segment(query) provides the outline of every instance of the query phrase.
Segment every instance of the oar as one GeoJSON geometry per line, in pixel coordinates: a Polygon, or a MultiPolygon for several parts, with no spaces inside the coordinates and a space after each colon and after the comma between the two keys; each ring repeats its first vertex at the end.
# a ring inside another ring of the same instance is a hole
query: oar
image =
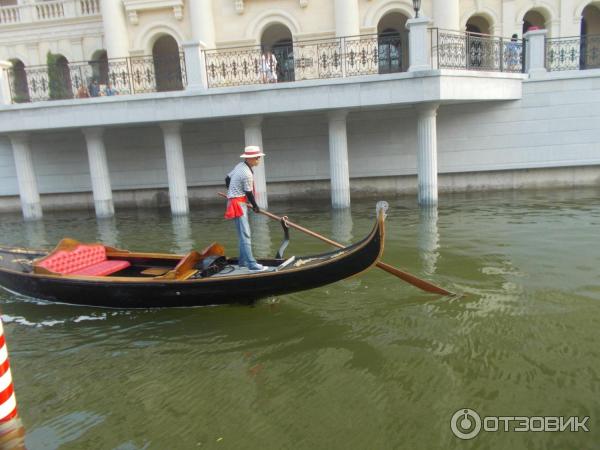
{"type": "MultiPolygon", "coordinates": [[[[427,292],[444,295],[454,296],[455,294],[444,289],[432,283],[417,277],[409,273],[378,260],[375,265],[379,268],[427,292]]],[[[294,223],[285,218],[285,223],[288,227],[293,228],[306,234],[321,240],[337,248],[345,248],[345,246],[328,238],[308,229],[294,223]]],[[[260,213],[270,218],[280,222],[284,219],[263,209],[260,209],[260,213]]],[[[218,195],[227,198],[227,196],[223,193],[219,192],[218,195]]]]}

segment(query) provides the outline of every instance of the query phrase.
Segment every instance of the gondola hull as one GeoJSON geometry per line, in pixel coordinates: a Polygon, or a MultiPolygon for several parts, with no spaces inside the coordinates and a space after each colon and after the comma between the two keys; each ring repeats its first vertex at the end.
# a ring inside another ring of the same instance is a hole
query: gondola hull
{"type": "Polygon", "coordinates": [[[129,277],[79,277],[44,275],[27,271],[28,262],[45,255],[43,253],[21,249],[1,249],[0,254],[0,285],[6,289],[29,297],[57,302],[98,307],[128,308],[184,307],[240,303],[249,303],[261,298],[312,289],[339,281],[365,271],[375,263],[383,251],[385,213],[378,213],[377,223],[369,235],[360,242],[337,251],[320,255],[298,258],[302,263],[280,270],[274,270],[284,260],[259,260],[264,264],[270,266],[273,270],[242,275],[222,276],[182,280],[137,279],[129,277]]]}

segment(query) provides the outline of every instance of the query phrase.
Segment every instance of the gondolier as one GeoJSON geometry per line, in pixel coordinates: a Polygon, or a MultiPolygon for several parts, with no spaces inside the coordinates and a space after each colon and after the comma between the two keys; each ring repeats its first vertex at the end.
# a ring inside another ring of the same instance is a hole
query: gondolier
{"type": "Polygon", "coordinates": [[[247,267],[250,271],[256,271],[265,270],[261,264],[257,263],[252,253],[251,240],[251,233],[248,221],[247,202],[251,204],[255,214],[261,211],[256,202],[254,195],[254,180],[253,167],[256,167],[260,162],[261,157],[266,156],[258,146],[246,146],[243,154],[239,156],[244,160],[237,164],[234,168],[227,176],[225,180],[228,188],[227,196],[228,200],[225,218],[234,220],[239,242],[239,266],[247,267]]]}

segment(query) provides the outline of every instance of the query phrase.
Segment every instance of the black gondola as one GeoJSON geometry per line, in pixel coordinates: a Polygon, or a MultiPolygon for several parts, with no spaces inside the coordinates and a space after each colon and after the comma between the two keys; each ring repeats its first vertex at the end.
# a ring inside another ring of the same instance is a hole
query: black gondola
{"type": "Polygon", "coordinates": [[[182,307],[240,303],[250,303],[260,298],[311,289],[339,281],[365,271],[377,262],[383,251],[384,241],[384,224],[387,207],[386,202],[378,202],[376,223],[369,235],[359,242],[332,252],[310,256],[258,260],[267,270],[259,272],[252,272],[237,266],[237,258],[226,258],[221,245],[213,244],[200,253],[192,251],[186,255],[129,252],[97,244],[83,244],[71,239],[63,239],[55,249],[49,252],[17,248],[0,248],[0,285],[7,290],[29,297],[64,303],[100,307],[123,308],[182,307]],[[86,252],[97,258],[97,251],[104,255],[105,262],[94,263],[95,270],[84,269],[64,274],[61,269],[71,264],[76,253],[79,259],[86,252]],[[116,270],[109,274],[100,273],[116,270]]]}

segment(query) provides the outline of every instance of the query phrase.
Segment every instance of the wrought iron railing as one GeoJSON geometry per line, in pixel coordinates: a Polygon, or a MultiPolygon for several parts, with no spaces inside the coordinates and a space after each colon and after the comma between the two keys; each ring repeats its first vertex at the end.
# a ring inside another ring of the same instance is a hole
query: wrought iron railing
{"type": "Polygon", "coordinates": [[[506,72],[523,72],[524,53],[525,48],[522,41],[480,34],[445,30],[434,28],[430,30],[432,63],[437,68],[506,72]]]}
{"type": "Polygon", "coordinates": [[[317,79],[325,79],[383,73],[406,71],[408,67],[408,33],[389,35],[366,35],[316,40],[296,41],[274,47],[267,52],[260,46],[253,46],[205,51],[206,69],[209,87],[219,87],[317,79]]]}
{"type": "Polygon", "coordinates": [[[13,68],[8,71],[8,78],[13,103],[18,103],[62,99],[82,98],[181,90],[187,85],[187,79],[184,55],[181,53],[173,56],[144,56],[81,62],[73,62],[48,66],[40,66],[13,68]]]}
{"type": "Polygon", "coordinates": [[[548,71],[581,70],[596,68],[600,68],[600,35],[590,35],[586,36],[562,38],[552,38],[546,40],[546,67],[548,71]]]}

